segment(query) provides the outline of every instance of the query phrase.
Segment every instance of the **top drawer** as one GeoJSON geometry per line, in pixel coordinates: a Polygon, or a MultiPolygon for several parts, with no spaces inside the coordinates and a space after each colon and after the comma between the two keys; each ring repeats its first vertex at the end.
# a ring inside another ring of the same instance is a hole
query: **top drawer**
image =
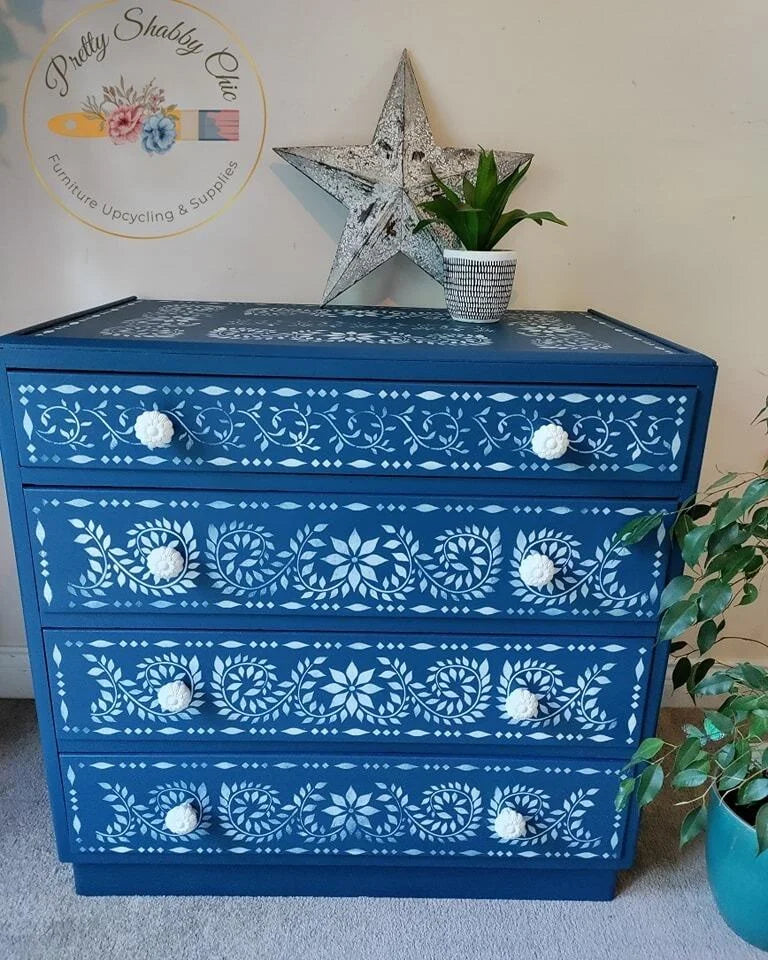
{"type": "Polygon", "coordinates": [[[646,481],[676,481],[682,478],[695,404],[695,387],[602,387],[472,384],[451,385],[420,382],[287,380],[272,378],[183,377],[15,372],[9,374],[20,462],[24,467],[65,466],[73,468],[232,472],[466,476],[640,478],[646,481]],[[561,456],[557,444],[547,450],[537,429],[557,424],[568,434],[568,447],[561,456]],[[137,418],[147,410],[162,413],[156,435],[135,427],[137,418]]]}

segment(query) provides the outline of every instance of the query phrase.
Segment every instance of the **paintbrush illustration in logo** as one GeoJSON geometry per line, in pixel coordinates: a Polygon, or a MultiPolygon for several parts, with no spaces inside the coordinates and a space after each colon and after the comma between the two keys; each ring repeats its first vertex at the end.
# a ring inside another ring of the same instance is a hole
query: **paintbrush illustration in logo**
{"type": "Polygon", "coordinates": [[[102,87],[101,97],[90,96],[83,102],[81,111],[56,115],[49,119],[48,126],[51,132],[61,136],[75,138],[108,138],[115,146],[138,142],[148,155],[164,155],[179,141],[239,141],[239,110],[180,109],[175,104],[165,105],[165,92],[155,84],[154,79],[140,89],[127,85],[121,76],[119,85],[102,87]]]}

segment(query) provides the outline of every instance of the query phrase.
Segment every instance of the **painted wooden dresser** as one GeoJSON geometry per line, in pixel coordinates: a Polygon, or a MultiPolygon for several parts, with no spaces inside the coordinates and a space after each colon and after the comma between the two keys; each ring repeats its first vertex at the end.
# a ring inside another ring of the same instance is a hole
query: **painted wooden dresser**
{"type": "Polygon", "coordinates": [[[613,808],[619,774],[640,739],[655,728],[668,650],[656,641],[659,592],[680,566],[665,535],[628,549],[615,536],[630,519],[651,511],[672,511],[696,486],[715,379],[713,361],[594,312],[512,312],[494,328],[456,324],[442,311],[145,301],[128,299],[1,339],[3,459],[58,849],[82,893],[295,893],[608,899],[618,870],[632,863],[638,814],[613,808]]]}

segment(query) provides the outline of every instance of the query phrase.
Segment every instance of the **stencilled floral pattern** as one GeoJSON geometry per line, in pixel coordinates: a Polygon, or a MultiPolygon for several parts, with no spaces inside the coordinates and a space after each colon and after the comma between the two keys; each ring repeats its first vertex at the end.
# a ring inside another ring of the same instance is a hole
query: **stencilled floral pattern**
{"type": "Polygon", "coordinates": [[[203,702],[203,682],[198,658],[194,656],[187,658],[173,652],[142,659],[137,666],[135,678],[125,675],[122,668],[112,657],[90,653],[83,654],[85,661],[91,665],[86,674],[95,680],[98,687],[98,696],[90,705],[91,720],[103,731],[105,724],[115,724],[124,714],[139,721],[150,720],[177,723],[187,721],[199,713],[203,702]],[[186,709],[171,713],[164,711],[158,701],[158,692],[164,685],[181,680],[189,689],[192,696],[186,709]]]}
{"type": "Polygon", "coordinates": [[[601,695],[611,682],[611,672],[616,665],[611,662],[591,665],[580,670],[576,676],[566,677],[564,671],[554,664],[533,658],[513,663],[505,662],[498,687],[498,704],[501,714],[506,717],[507,699],[514,690],[521,689],[527,690],[538,698],[537,715],[532,718],[513,721],[534,730],[550,729],[573,721],[576,727],[585,735],[594,731],[604,733],[614,730],[618,724],[617,717],[601,707],[601,695]]]}
{"type": "Polygon", "coordinates": [[[541,473],[570,474],[640,475],[654,472],[671,480],[680,473],[694,406],[694,390],[613,392],[596,388],[549,390],[523,386],[513,390],[483,386],[454,389],[434,384],[324,384],[305,380],[272,385],[250,380],[234,388],[229,382],[150,377],[140,383],[121,376],[94,384],[88,375],[11,375],[16,424],[25,463],[34,464],[58,463],[112,467],[119,463],[156,466],[336,472],[368,472],[521,475],[541,473]],[[136,419],[150,411],[158,411],[171,420],[174,436],[169,448],[146,451],[135,434],[136,419]],[[538,428],[556,423],[567,431],[569,448],[563,457],[549,461],[535,455],[532,440],[538,428]]]}
{"type": "Polygon", "coordinates": [[[97,785],[105,792],[103,799],[114,811],[112,821],[102,829],[95,832],[95,837],[120,853],[126,841],[141,837],[151,841],[164,842],[168,841],[190,843],[199,840],[211,830],[211,806],[205,783],[194,784],[183,781],[175,781],[151,788],[146,804],[138,802],[133,792],[123,784],[117,783],[101,782],[97,785]],[[198,815],[198,824],[194,830],[184,834],[176,834],[167,829],[164,820],[166,813],[174,807],[186,803],[191,804],[198,815]]]}
{"type": "MultiPolygon", "coordinates": [[[[527,533],[520,531],[517,536],[513,553],[513,579],[514,595],[523,601],[552,609],[558,606],[575,605],[587,598],[597,600],[601,609],[611,613],[656,603],[659,589],[655,583],[647,590],[629,591],[618,573],[622,563],[632,552],[614,536],[608,536],[592,550],[589,556],[582,556],[582,542],[571,534],[550,527],[527,533]],[[519,572],[521,564],[532,554],[547,557],[554,566],[554,577],[540,586],[532,586],[521,579],[519,572]]],[[[660,548],[666,535],[666,526],[658,527],[657,541],[660,548]]]]}
{"type": "Polygon", "coordinates": [[[131,592],[160,598],[168,593],[183,594],[193,587],[196,578],[200,575],[197,544],[191,524],[160,518],[146,522],[138,522],[127,530],[126,548],[113,544],[111,536],[101,524],[72,517],[68,521],[74,529],[81,531],[74,537],[74,543],[82,546],[89,559],[88,567],[77,580],[68,584],[69,592],[82,597],[105,597],[112,586],[127,587],[131,592]],[[148,559],[159,546],[179,552],[183,561],[178,572],[164,579],[157,578],[148,559]]]}
{"type": "Polygon", "coordinates": [[[124,339],[176,339],[244,342],[395,345],[495,348],[550,351],[555,350],[607,355],[617,352],[675,355],[676,349],[594,312],[553,311],[509,311],[491,331],[469,330],[451,320],[446,310],[380,307],[322,307],[298,304],[258,304],[139,300],[96,311],[37,332],[33,336],[73,336],[118,337],[124,339]],[[101,319],[115,312],[122,316],[105,326],[101,319]],[[212,315],[221,312],[219,319],[212,315]]]}
{"type": "Polygon", "coordinates": [[[45,599],[48,609],[91,609],[218,610],[374,614],[408,612],[421,615],[528,616],[629,616],[654,619],[669,546],[661,528],[655,546],[644,544],[629,549],[616,541],[615,532],[630,518],[654,506],[586,502],[540,506],[525,500],[467,501],[455,507],[449,499],[426,503],[410,497],[388,505],[373,498],[315,500],[305,497],[228,500],[213,494],[203,501],[157,492],[152,498],[126,498],[125,490],[98,502],[81,495],[61,500],[30,488],[27,492],[33,527],[42,522],[61,555],[61,564],[43,569],[42,545],[38,553],[40,581],[49,587],[45,599]],[[556,570],[552,581],[539,589],[526,586],[519,578],[520,563],[531,550],[550,558],[556,570]],[[159,547],[172,549],[180,570],[168,579],[160,580],[151,573],[150,555],[159,547]],[[540,526],[542,519],[556,520],[557,526],[540,526]],[[383,522],[389,515],[398,523],[383,522]]]}
{"type": "Polygon", "coordinates": [[[547,792],[516,784],[508,787],[497,787],[488,805],[488,825],[494,833],[498,814],[505,809],[510,809],[524,817],[526,822],[526,830],[524,836],[514,838],[498,837],[498,842],[530,851],[539,845],[558,840],[567,851],[579,851],[581,855],[600,846],[604,838],[595,835],[584,823],[599,791],[596,787],[578,789],[570,793],[558,805],[553,805],[551,794],[547,792]]]}
{"type": "Polygon", "coordinates": [[[480,790],[465,783],[453,782],[428,787],[415,803],[401,786],[376,781],[367,792],[358,792],[353,785],[338,793],[328,790],[325,782],[302,785],[288,802],[273,787],[247,782],[221,786],[219,813],[225,835],[241,842],[275,842],[287,835],[295,836],[298,843],[361,841],[393,843],[410,834],[423,841],[440,843],[467,840],[475,835],[481,816],[480,790]]]}
{"type": "Polygon", "coordinates": [[[272,533],[260,525],[231,521],[227,524],[209,525],[206,556],[212,573],[212,587],[228,596],[242,597],[255,593],[276,594],[278,589],[298,591],[301,599],[315,603],[353,596],[388,601],[406,600],[406,595],[417,589],[435,598],[480,600],[489,593],[498,580],[501,559],[500,530],[472,524],[438,534],[431,554],[421,551],[419,541],[410,529],[382,523],[379,535],[363,539],[356,527],[344,538],[332,536],[326,523],[303,526],[289,541],[287,549],[278,550],[272,533]]]}
{"type": "Polygon", "coordinates": [[[622,644],[608,638],[601,641],[509,640],[488,637],[471,643],[463,639],[383,638],[357,641],[352,649],[337,636],[248,641],[231,636],[214,643],[193,635],[177,641],[172,632],[156,640],[157,654],[108,633],[86,643],[79,635],[58,638],[51,651],[61,736],[222,739],[257,737],[288,740],[405,738],[411,742],[437,740],[539,742],[636,743],[643,685],[650,649],[622,644]],[[171,682],[183,682],[191,699],[186,709],[170,714],[159,708],[158,691],[171,682]],[[513,690],[525,690],[538,699],[537,716],[523,720],[509,718],[505,703],[513,690]]]}
{"type": "MultiPolygon", "coordinates": [[[[219,712],[228,719],[243,722],[276,720],[285,715],[294,717],[310,728],[320,725],[339,724],[354,720],[372,727],[400,727],[404,722],[422,718],[439,729],[443,726],[457,726],[474,723],[484,717],[491,698],[491,683],[488,661],[459,657],[437,661],[428,668],[424,681],[416,680],[406,661],[397,657],[380,656],[373,667],[362,669],[352,660],[338,667],[330,665],[326,656],[301,659],[286,679],[279,680],[277,668],[268,661],[240,654],[215,660],[212,684],[214,702],[219,712]]],[[[410,732],[426,735],[426,730],[410,732]]]]}
{"type": "Polygon", "coordinates": [[[612,801],[620,769],[598,764],[575,766],[442,761],[431,759],[365,761],[319,755],[312,758],[274,759],[166,760],[72,758],[66,775],[71,787],[68,801],[76,848],[85,853],[112,854],[141,853],[381,855],[404,856],[568,857],[614,859],[619,856],[625,814],[614,812],[612,801]],[[168,810],[181,803],[190,803],[200,818],[196,830],[183,836],[170,834],[163,821],[168,810]],[[527,818],[526,834],[514,840],[500,838],[493,823],[503,808],[514,809],[527,818]],[[186,767],[195,767],[195,783],[186,779],[186,767]]]}

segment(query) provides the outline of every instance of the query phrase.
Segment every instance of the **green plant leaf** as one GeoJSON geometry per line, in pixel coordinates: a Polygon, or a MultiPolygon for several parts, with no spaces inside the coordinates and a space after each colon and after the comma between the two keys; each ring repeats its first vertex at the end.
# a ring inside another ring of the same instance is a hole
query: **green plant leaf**
{"type": "Polygon", "coordinates": [[[702,696],[719,695],[730,692],[733,687],[733,680],[727,673],[719,672],[702,678],[695,686],[695,694],[702,696]]]}
{"type": "Polygon", "coordinates": [[[642,541],[661,524],[663,518],[663,514],[649,514],[638,517],[632,519],[619,530],[616,536],[619,541],[628,545],[633,545],[642,541]]]}
{"type": "Polygon", "coordinates": [[[681,848],[698,836],[706,827],[707,818],[706,807],[703,805],[689,811],[686,815],[680,827],[680,846],[681,848]]]}
{"type": "Polygon", "coordinates": [[[638,747],[626,765],[625,769],[641,761],[648,761],[657,755],[664,745],[664,741],[656,737],[651,737],[643,740],[638,747]]]}
{"type": "Polygon", "coordinates": [[[752,689],[760,691],[768,691],[768,670],[755,664],[748,662],[741,662],[731,667],[728,671],[729,675],[752,689]]]}
{"type": "Polygon", "coordinates": [[[753,603],[758,597],[759,593],[758,589],[752,583],[744,583],[742,590],[742,596],[740,601],[740,605],[747,605],[753,603]]]}
{"type": "Polygon", "coordinates": [[[744,512],[750,509],[759,502],[768,498],[768,477],[759,477],[751,482],[746,488],[742,496],[741,501],[744,512]]]}
{"type": "Polygon", "coordinates": [[[704,490],[704,494],[708,493],[729,485],[731,483],[740,475],[734,472],[730,472],[723,475],[704,490]]]}
{"type": "Polygon", "coordinates": [[[637,781],[637,794],[638,802],[641,807],[645,806],[654,800],[659,792],[664,782],[664,774],[660,765],[655,763],[650,765],[642,772],[637,781]]]}
{"type": "Polygon", "coordinates": [[[758,844],[758,853],[761,854],[768,848],[768,803],[761,806],[757,813],[755,826],[758,844]]]}
{"type": "Polygon", "coordinates": [[[682,551],[684,560],[689,566],[695,567],[701,555],[705,552],[709,538],[715,530],[714,524],[706,524],[701,526],[695,526],[690,531],[685,534],[682,544],[682,551]]]}
{"type": "Polygon", "coordinates": [[[717,579],[706,582],[701,589],[698,600],[698,607],[701,616],[706,619],[715,617],[726,609],[733,597],[732,589],[728,583],[725,583],[721,580],[717,579]]]}
{"type": "Polygon", "coordinates": [[[683,729],[687,736],[696,738],[703,744],[707,742],[707,738],[703,731],[701,730],[693,724],[689,723],[683,723],[683,729]]]}
{"type": "Polygon", "coordinates": [[[488,243],[488,249],[493,249],[513,227],[523,220],[533,220],[541,226],[544,220],[566,226],[568,225],[550,212],[543,212],[531,214],[521,210],[517,209],[501,215],[492,229],[488,243]]]}
{"type": "Polygon", "coordinates": [[[749,755],[740,754],[736,756],[734,760],[723,770],[718,780],[718,786],[721,793],[739,786],[747,775],[750,759],[749,755]]]}
{"type": "Polygon", "coordinates": [[[677,689],[685,685],[691,673],[691,662],[688,657],[681,657],[675,664],[672,674],[672,679],[673,689],[677,689]]]}
{"type": "Polygon", "coordinates": [[[731,735],[734,729],[734,723],[732,719],[717,711],[711,711],[706,714],[703,723],[704,729],[711,741],[715,741],[723,739],[731,735]]]}
{"type": "Polygon", "coordinates": [[[717,628],[714,620],[709,619],[702,623],[699,629],[697,637],[697,644],[699,651],[703,654],[707,653],[717,640],[718,634],[717,628]]]}
{"type": "Polygon", "coordinates": [[[698,613],[698,605],[695,598],[688,599],[679,601],[668,608],[664,613],[661,620],[659,636],[662,641],[670,640],[680,635],[697,621],[698,613]]]}
{"type": "Polygon", "coordinates": [[[497,183],[488,200],[487,208],[492,221],[497,220],[504,211],[511,194],[526,175],[532,163],[532,158],[521,164],[506,177],[497,183]]]}
{"type": "Polygon", "coordinates": [[[615,806],[616,810],[620,810],[624,808],[634,790],[636,781],[632,776],[621,780],[615,800],[615,806]]]}
{"type": "Polygon", "coordinates": [[[716,528],[721,529],[725,527],[738,519],[745,511],[742,497],[733,497],[729,493],[719,500],[716,509],[713,523],[716,528]]]}
{"type": "Polygon", "coordinates": [[[745,572],[752,562],[756,555],[756,548],[750,545],[745,546],[734,546],[718,556],[714,557],[707,567],[707,573],[718,573],[722,581],[730,583],[740,573],[745,572]]]}
{"type": "Polygon", "coordinates": [[[440,179],[432,168],[430,168],[433,180],[448,201],[452,204],[458,206],[462,201],[458,194],[447,185],[444,181],[440,179]]]}
{"type": "Polygon", "coordinates": [[[690,767],[681,771],[675,775],[672,781],[672,787],[679,789],[683,789],[692,788],[700,786],[708,780],[708,772],[697,767],[690,767]]]}
{"type": "Polygon", "coordinates": [[[715,663],[714,658],[705,658],[693,663],[690,675],[687,680],[686,687],[692,699],[695,701],[697,694],[697,686],[707,675],[715,663]]]}
{"type": "Polygon", "coordinates": [[[712,558],[719,554],[723,553],[733,546],[739,546],[747,540],[750,535],[750,525],[733,522],[720,530],[716,530],[708,542],[708,557],[712,558]]]}
{"type": "Polygon", "coordinates": [[[723,770],[731,764],[735,757],[735,744],[731,742],[724,745],[715,753],[714,757],[716,762],[723,770]]]}
{"type": "Polygon", "coordinates": [[[675,761],[674,768],[676,772],[685,769],[698,759],[700,754],[702,754],[700,739],[694,735],[686,739],[678,749],[675,761]]]}
{"type": "Polygon", "coordinates": [[[465,203],[466,203],[474,207],[476,205],[475,194],[475,188],[471,181],[465,176],[462,182],[462,189],[465,203]]]}
{"type": "Polygon", "coordinates": [[[759,776],[747,781],[739,788],[738,795],[738,803],[742,805],[746,805],[759,802],[764,799],[768,798],[768,779],[764,776],[759,776]]]}
{"type": "Polygon", "coordinates": [[[494,190],[498,185],[498,171],[493,151],[486,151],[481,148],[478,164],[473,203],[479,207],[486,208],[494,190]]]}
{"type": "Polygon", "coordinates": [[[660,601],[660,610],[663,611],[683,599],[694,585],[694,579],[686,575],[681,575],[673,578],[667,585],[662,593],[660,601]]]}

